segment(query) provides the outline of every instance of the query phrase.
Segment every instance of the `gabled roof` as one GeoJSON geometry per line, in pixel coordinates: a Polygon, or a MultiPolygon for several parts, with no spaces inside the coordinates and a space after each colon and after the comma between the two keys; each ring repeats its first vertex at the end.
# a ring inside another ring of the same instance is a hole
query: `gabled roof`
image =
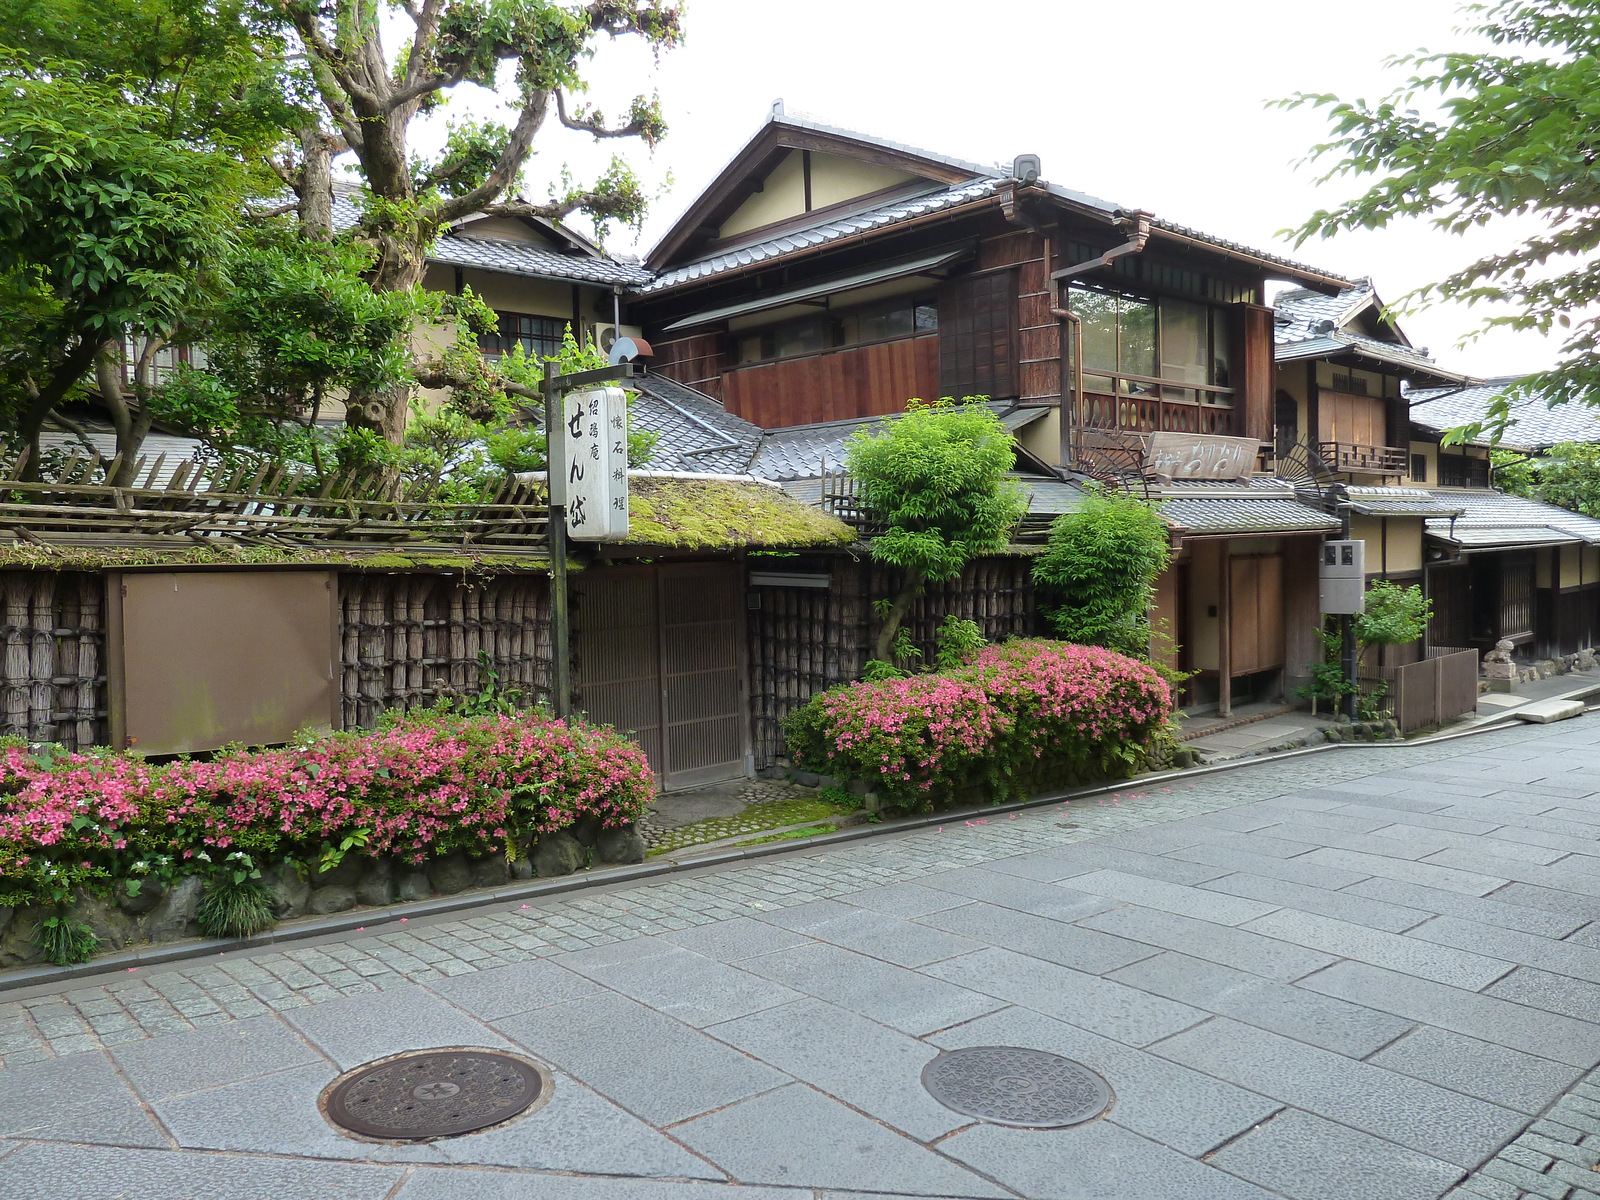
{"type": "Polygon", "coordinates": [[[1381,314],[1383,306],[1370,279],[1364,279],[1332,296],[1305,289],[1293,289],[1275,297],[1275,357],[1278,362],[1286,362],[1354,356],[1377,364],[1456,383],[1466,382],[1469,377],[1439,366],[1431,357],[1412,347],[1402,330],[1393,321],[1377,321],[1378,327],[1392,334],[1392,338],[1376,338],[1360,327],[1360,319],[1369,314],[1381,314]]]}
{"type": "MultiPolygon", "coordinates": [[[[442,234],[428,255],[430,260],[448,265],[477,268],[524,277],[634,287],[649,281],[652,273],[635,264],[621,262],[595,249],[587,240],[555,222],[532,220],[528,222],[553,240],[570,246],[571,254],[534,243],[471,235],[471,222],[463,223],[442,234]]],[[[361,188],[348,182],[336,181],[333,186],[332,222],[336,230],[353,230],[360,222],[361,214],[355,200],[361,188]]]]}
{"type": "MultiPolygon", "coordinates": [[[[1336,330],[1347,330],[1359,316],[1379,303],[1371,279],[1362,279],[1333,295],[1302,288],[1291,289],[1280,293],[1274,299],[1276,322],[1275,337],[1278,344],[1283,345],[1306,340],[1336,330]]],[[[1390,325],[1402,345],[1410,345],[1396,326],[1390,325]]]]}
{"type": "MultiPolygon", "coordinates": [[[[1514,399],[1510,405],[1511,421],[1498,443],[1485,434],[1469,444],[1496,447],[1534,454],[1564,442],[1600,442],[1600,410],[1582,404],[1568,403],[1551,406],[1540,396],[1532,395],[1514,399]]],[[[1410,417],[1415,426],[1436,434],[1485,420],[1492,402],[1521,378],[1515,375],[1485,380],[1465,389],[1413,389],[1406,393],[1411,402],[1410,417]]]]}
{"type": "MultiPolygon", "coordinates": [[[[1014,184],[1010,167],[985,166],[785,113],[777,105],[772,115],[676,222],[644,260],[659,276],[640,291],[651,293],[806,250],[856,234],[890,226],[945,209],[996,202],[1014,184]],[[784,154],[794,149],[814,149],[897,167],[927,180],[927,185],[913,194],[863,198],[860,206],[820,210],[815,224],[778,230],[770,237],[696,256],[694,243],[705,229],[718,227],[784,154]]],[[[1349,285],[1350,280],[1158,217],[1149,223],[1155,237],[1244,259],[1265,272],[1322,286],[1349,285]]],[[[1061,185],[1042,182],[1029,186],[1061,205],[1115,227],[1131,208],[1061,185]]]]}
{"type": "Polygon", "coordinates": [[[928,181],[929,186],[949,186],[983,178],[999,178],[1001,173],[994,169],[785,113],[780,101],[760,128],[688,207],[647,256],[646,263],[658,271],[690,247],[704,228],[717,227],[760,185],[766,174],[791,150],[811,150],[863,158],[881,165],[894,167],[928,181]]]}
{"type": "Polygon", "coordinates": [[[647,295],[833,242],[855,234],[892,226],[939,211],[996,199],[1002,181],[987,178],[947,187],[939,186],[917,195],[892,201],[835,218],[804,229],[789,231],[708,257],[662,270],[653,280],[637,289],[647,295]]]}

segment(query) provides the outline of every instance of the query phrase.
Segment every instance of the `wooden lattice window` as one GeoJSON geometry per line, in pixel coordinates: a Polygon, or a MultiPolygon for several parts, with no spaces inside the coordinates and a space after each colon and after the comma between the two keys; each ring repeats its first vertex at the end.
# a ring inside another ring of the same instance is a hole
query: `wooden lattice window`
{"type": "Polygon", "coordinates": [[[1533,634],[1534,619],[1535,564],[1532,556],[1507,556],[1502,562],[1500,597],[1500,637],[1514,639],[1533,634]]]}
{"type": "Polygon", "coordinates": [[[1013,269],[960,277],[944,283],[938,304],[940,388],[943,395],[959,398],[972,394],[1001,399],[1016,397],[1016,315],[1017,275],[1013,269]]]}

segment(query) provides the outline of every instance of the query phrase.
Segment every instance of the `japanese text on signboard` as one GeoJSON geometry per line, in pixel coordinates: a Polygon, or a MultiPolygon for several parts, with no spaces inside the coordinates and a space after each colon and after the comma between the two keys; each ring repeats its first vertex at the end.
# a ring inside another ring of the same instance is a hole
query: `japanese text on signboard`
{"type": "Polygon", "coordinates": [[[625,540],[628,532],[627,416],[626,393],[619,387],[599,387],[568,393],[564,401],[561,436],[565,444],[566,480],[566,521],[568,536],[574,540],[604,542],[625,540]]]}

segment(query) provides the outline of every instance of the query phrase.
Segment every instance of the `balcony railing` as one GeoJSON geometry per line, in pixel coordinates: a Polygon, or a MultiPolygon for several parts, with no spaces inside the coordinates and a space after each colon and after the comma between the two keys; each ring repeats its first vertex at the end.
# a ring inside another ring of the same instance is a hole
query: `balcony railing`
{"type": "Polygon", "coordinates": [[[1140,433],[1171,432],[1228,435],[1234,434],[1234,409],[1226,405],[1135,396],[1116,396],[1085,392],[1083,399],[1083,423],[1087,428],[1127,430],[1140,433]]]}
{"type": "Polygon", "coordinates": [[[1406,474],[1409,468],[1407,451],[1403,448],[1326,441],[1318,443],[1318,450],[1323,460],[1335,471],[1375,474],[1389,476],[1406,474]]]}

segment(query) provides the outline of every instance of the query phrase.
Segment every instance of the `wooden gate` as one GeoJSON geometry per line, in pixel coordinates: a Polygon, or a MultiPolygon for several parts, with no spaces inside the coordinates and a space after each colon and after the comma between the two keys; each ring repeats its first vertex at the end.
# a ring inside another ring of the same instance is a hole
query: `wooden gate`
{"type": "Polygon", "coordinates": [[[652,567],[586,570],[574,580],[575,685],[581,710],[592,720],[610,724],[639,741],[665,790],[677,790],[747,775],[749,721],[744,675],[744,589],[742,568],[736,564],[700,563],[652,567]]]}
{"type": "Polygon", "coordinates": [[[1379,669],[1379,676],[1389,684],[1388,699],[1402,734],[1435,725],[1475,710],[1478,696],[1478,656],[1475,650],[1435,647],[1428,658],[1418,662],[1379,669]]]}

